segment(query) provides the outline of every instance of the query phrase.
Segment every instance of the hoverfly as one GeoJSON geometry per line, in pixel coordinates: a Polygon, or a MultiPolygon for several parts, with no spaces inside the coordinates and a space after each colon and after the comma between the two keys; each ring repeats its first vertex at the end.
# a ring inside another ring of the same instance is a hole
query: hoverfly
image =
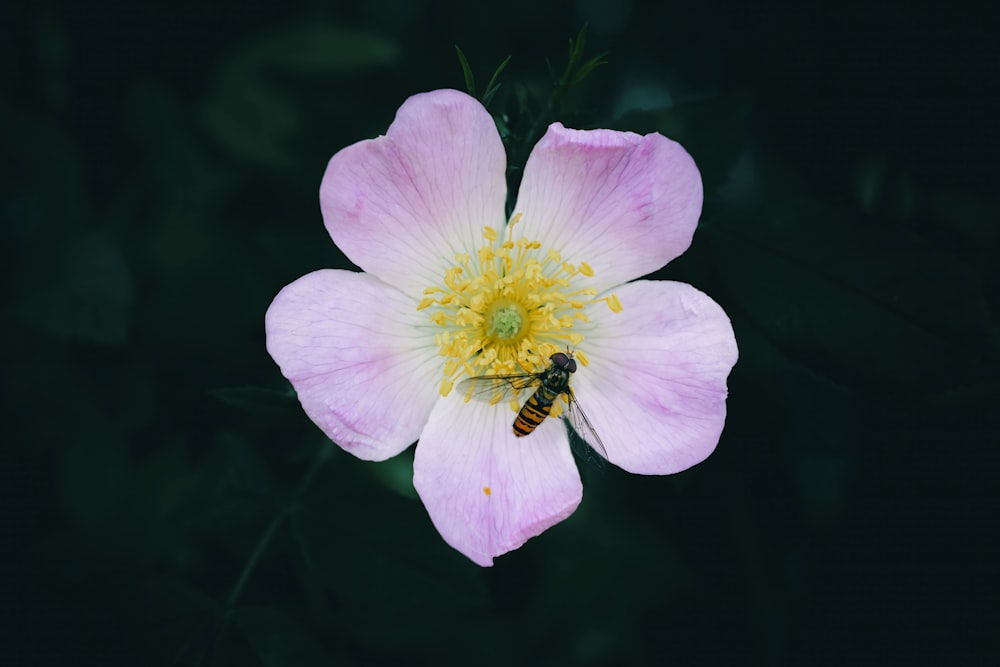
{"type": "Polygon", "coordinates": [[[523,437],[531,434],[551,412],[553,404],[563,395],[567,403],[566,417],[578,436],[607,460],[608,456],[603,443],[579,405],[569,384],[570,375],[577,371],[577,364],[570,349],[565,353],[559,352],[550,356],[550,365],[541,372],[498,375],[484,375],[465,379],[459,385],[459,393],[494,403],[506,398],[518,395],[520,391],[536,387],[515,417],[512,428],[515,437],[523,437]]]}

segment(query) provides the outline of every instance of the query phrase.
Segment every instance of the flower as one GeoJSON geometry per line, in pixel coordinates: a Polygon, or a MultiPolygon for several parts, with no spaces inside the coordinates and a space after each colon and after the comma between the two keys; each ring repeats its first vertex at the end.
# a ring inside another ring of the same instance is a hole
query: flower
{"type": "Polygon", "coordinates": [[[582,486],[561,419],[545,419],[529,437],[516,438],[512,430],[515,413],[507,403],[470,402],[453,385],[471,375],[541,371],[552,354],[572,347],[581,366],[570,385],[604,443],[609,462],[638,474],[672,474],[704,460],[715,448],[725,421],[726,379],[737,358],[735,338],[724,310],[704,294],[684,283],[635,280],[663,266],[689,247],[702,206],[702,180],[693,160],[680,145],[664,137],[606,130],[578,131],[552,123],[527,160],[512,219],[504,219],[506,153],[490,115],[474,98],[450,89],[415,95],[402,104],[386,135],[347,146],[331,158],[320,186],[321,211],[330,237],[363,272],[319,269],[282,288],[266,313],[267,349],[296,390],[305,413],[339,446],[363,460],[385,460],[417,441],[413,483],[436,528],[449,544],[483,567],[572,514],[582,499],[582,486]]]}

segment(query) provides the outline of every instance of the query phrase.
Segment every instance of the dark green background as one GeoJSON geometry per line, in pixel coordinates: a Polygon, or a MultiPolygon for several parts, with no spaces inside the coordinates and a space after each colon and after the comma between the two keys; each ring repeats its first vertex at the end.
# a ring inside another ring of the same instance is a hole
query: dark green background
{"type": "Polygon", "coordinates": [[[983,664],[998,653],[998,444],[998,141],[1000,49],[987,3],[945,3],[933,10],[910,3],[539,2],[303,2],[39,3],[4,10],[0,24],[0,207],[4,279],[3,592],[0,662],[5,665],[482,665],[535,664],[796,665],[983,664]],[[264,348],[263,313],[280,287],[312,269],[348,265],[322,228],[316,192],[327,159],[342,146],[384,132],[398,104],[414,92],[464,85],[452,45],[462,46],[481,85],[505,55],[514,56],[493,109],[524,123],[516,102],[544,100],[551,83],[544,61],[565,65],[567,39],[590,20],[588,54],[608,50],[608,62],[569,94],[558,115],[568,126],[660,131],[684,143],[701,167],[706,189],[704,213],[692,249],[656,276],[691,282],[717,299],[732,317],[742,356],[730,379],[729,419],[716,454],[695,469],[670,477],[640,477],[584,465],[585,498],[576,515],[483,570],[443,544],[407,482],[409,458],[373,465],[329,449],[295,403],[264,348]]]}

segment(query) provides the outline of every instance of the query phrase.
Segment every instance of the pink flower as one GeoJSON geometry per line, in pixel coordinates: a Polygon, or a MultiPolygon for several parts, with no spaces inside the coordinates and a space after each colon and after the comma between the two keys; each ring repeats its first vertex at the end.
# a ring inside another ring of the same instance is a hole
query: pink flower
{"type": "Polygon", "coordinates": [[[603,130],[577,131],[553,123],[527,160],[512,221],[504,219],[506,154],[490,114],[474,99],[457,91],[439,90],[411,97],[402,105],[386,135],[346,147],[331,158],[320,188],[321,213],[332,240],[364,273],[324,269],[303,276],[279,292],[266,314],[267,349],[296,390],[305,412],[335,443],[361,459],[377,461],[395,456],[419,438],[414,461],[414,486],[444,540],[483,567],[572,514],[582,499],[582,486],[561,419],[547,418],[528,437],[516,438],[512,430],[516,406],[467,400],[453,385],[470,375],[541,371],[552,354],[572,347],[581,366],[570,384],[605,446],[609,462],[636,474],[670,474],[703,461],[714,450],[725,422],[726,379],[738,356],[734,335],[725,312],[707,296],[685,283],[634,280],[663,266],[688,248],[702,208],[700,172],[682,146],[664,137],[603,130]]]}

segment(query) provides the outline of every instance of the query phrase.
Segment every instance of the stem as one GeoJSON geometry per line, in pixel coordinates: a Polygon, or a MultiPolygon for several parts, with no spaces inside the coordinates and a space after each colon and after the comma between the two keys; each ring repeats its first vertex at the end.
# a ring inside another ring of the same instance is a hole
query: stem
{"type": "Polygon", "coordinates": [[[258,542],[249,558],[232,590],[226,600],[225,607],[227,614],[233,609],[247,582],[254,571],[260,558],[266,550],[284,519],[291,513],[322,467],[330,458],[332,451],[332,443],[327,440],[317,451],[315,459],[300,481],[296,489],[285,505],[272,520],[258,542]]]}
{"type": "Polygon", "coordinates": [[[258,542],[254,550],[243,569],[240,576],[231,592],[227,598],[225,605],[227,610],[233,608],[246,583],[253,572],[259,559],[269,545],[275,533],[287,514],[287,507],[276,516],[272,520],[258,542]]]}

